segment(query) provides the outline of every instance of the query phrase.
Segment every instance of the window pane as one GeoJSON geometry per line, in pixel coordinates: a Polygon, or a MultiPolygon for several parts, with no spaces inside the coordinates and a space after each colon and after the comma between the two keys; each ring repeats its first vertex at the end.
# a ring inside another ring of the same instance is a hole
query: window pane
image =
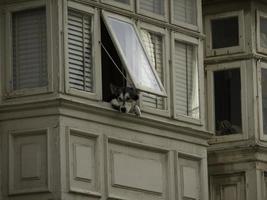
{"type": "Polygon", "coordinates": [[[262,93],[262,105],[263,121],[263,130],[264,134],[267,134],[267,69],[263,69],[261,70],[261,74],[262,78],[261,76],[262,93]]]}
{"type": "Polygon", "coordinates": [[[69,9],[68,14],[68,55],[69,77],[69,83],[70,87],[75,89],[89,92],[93,92],[94,88],[93,81],[93,76],[92,45],[92,18],[90,15],[77,12],[69,9]]]}
{"type": "Polygon", "coordinates": [[[130,0],[115,0],[113,1],[126,4],[130,4],[130,0]]]}
{"type": "Polygon", "coordinates": [[[133,80],[136,88],[146,92],[155,94],[164,95],[164,90],[161,86],[156,77],[157,75],[154,73],[142,46],[135,30],[132,24],[116,19],[112,17],[108,17],[107,20],[109,26],[114,34],[113,37],[118,41],[118,45],[123,55],[123,59],[125,59],[126,64],[129,74],[133,80]]]}
{"type": "Polygon", "coordinates": [[[174,6],[173,4],[174,14],[174,19],[178,21],[190,24],[196,25],[197,23],[197,9],[196,0],[174,0],[174,6]]]}
{"type": "Polygon", "coordinates": [[[261,47],[266,48],[267,48],[267,18],[261,17],[260,18],[260,37],[261,47]]]}
{"type": "MultiPolygon", "coordinates": [[[[163,40],[162,36],[152,32],[150,32],[142,28],[141,33],[143,43],[152,63],[154,68],[156,69],[158,75],[162,82],[163,82],[163,75],[164,77],[163,68],[163,40]]],[[[164,98],[152,94],[144,93],[143,96],[142,101],[145,106],[160,109],[164,109],[165,107],[164,102],[164,98]]]]}
{"type": "Polygon", "coordinates": [[[164,15],[165,14],[164,12],[165,8],[164,1],[166,0],[140,0],[140,7],[143,11],[144,10],[160,15],[164,15]]]}
{"type": "Polygon", "coordinates": [[[241,91],[240,72],[240,68],[234,69],[219,71],[214,72],[214,82],[215,104],[215,111],[216,135],[225,135],[232,134],[241,133],[242,122],[241,121],[241,91]]]}
{"type": "Polygon", "coordinates": [[[221,19],[217,19],[211,20],[212,38],[212,48],[215,49],[229,47],[238,46],[239,44],[239,33],[238,16],[233,16],[235,17],[230,17],[221,19]]]}
{"type": "Polygon", "coordinates": [[[199,96],[198,73],[198,69],[196,59],[196,48],[192,45],[179,42],[175,42],[175,55],[174,59],[175,77],[175,105],[176,109],[175,112],[177,116],[182,115],[192,117],[198,119],[199,117],[199,96]]]}
{"type": "Polygon", "coordinates": [[[46,20],[46,13],[45,8],[40,8],[36,9],[28,10],[16,12],[12,14],[12,31],[13,53],[13,90],[21,89],[39,87],[45,86],[48,84],[47,77],[47,53],[46,20]]]}

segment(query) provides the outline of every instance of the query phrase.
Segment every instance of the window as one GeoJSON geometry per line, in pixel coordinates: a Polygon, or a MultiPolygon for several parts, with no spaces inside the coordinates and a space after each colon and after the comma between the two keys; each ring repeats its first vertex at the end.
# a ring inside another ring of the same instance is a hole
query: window
{"type": "Polygon", "coordinates": [[[267,63],[261,63],[261,86],[262,102],[262,118],[263,134],[266,135],[267,135],[267,63]]]}
{"type": "Polygon", "coordinates": [[[194,27],[194,29],[197,25],[197,18],[198,12],[197,8],[199,0],[172,0],[172,17],[173,23],[186,26],[191,25],[190,29],[191,28],[194,27]]]}
{"type": "Polygon", "coordinates": [[[138,0],[137,3],[137,12],[144,15],[148,15],[147,16],[159,19],[166,20],[167,16],[167,0],[138,0]]]}
{"type": "Polygon", "coordinates": [[[134,0],[102,0],[100,1],[106,4],[112,5],[117,7],[122,8],[124,9],[133,11],[134,7],[134,0]]]}
{"type": "Polygon", "coordinates": [[[264,198],[262,199],[267,199],[267,172],[265,172],[263,173],[264,177],[263,175],[264,181],[263,179],[264,189],[264,198]]]}
{"type": "MultiPolygon", "coordinates": [[[[166,62],[166,36],[166,32],[165,30],[155,26],[143,23],[141,23],[141,30],[140,28],[141,36],[142,40],[146,51],[149,57],[153,67],[154,67],[162,83],[164,83],[165,88],[167,88],[166,81],[165,77],[167,69],[166,62]]],[[[156,112],[167,110],[167,99],[156,95],[145,93],[143,93],[141,100],[142,105],[144,110],[149,111],[158,111],[156,112]]]]}
{"type": "Polygon", "coordinates": [[[206,44],[207,52],[206,50],[207,56],[214,56],[226,54],[230,54],[244,51],[244,26],[243,11],[236,12],[226,13],[210,16],[206,16],[205,22],[206,24],[207,40],[206,44]]]}
{"type": "Polygon", "coordinates": [[[267,14],[263,12],[259,11],[257,11],[257,49],[259,52],[267,54],[267,14]]]}
{"type": "Polygon", "coordinates": [[[150,62],[142,44],[136,28],[133,23],[130,19],[115,15],[111,14],[112,13],[103,12],[103,18],[107,29],[110,34],[112,40],[119,55],[121,61],[128,76],[135,88],[141,91],[162,96],[166,96],[165,90],[154,68],[150,62]]]}
{"type": "Polygon", "coordinates": [[[200,119],[199,96],[199,87],[198,66],[197,59],[198,43],[197,39],[187,37],[183,36],[185,40],[180,40],[181,36],[178,34],[176,34],[174,42],[172,63],[173,67],[173,83],[174,91],[173,97],[174,95],[174,107],[175,117],[179,118],[183,116],[195,119],[200,119]]]}
{"type": "Polygon", "coordinates": [[[98,51],[98,45],[99,29],[97,25],[98,19],[96,12],[93,8],[89,7],[85,7],[75,3],[69,2],[66,11],[66,40],[66,64],[67,68],[66,73],[66,84],[67,92],[76,95],[92,98],[100,99],[100,87],[101,79],[97,78],[101,71],[99,67],[99,57],[94,52],[98,51]]]}
{"type": "Polygon", "coordinates": [[[51,31],[51,13],[50,6],[46,5],[50,3],[45,3],[42,1],[36,1],[26,4],[18,4],[5,7],[6,19],[5,24],[6,22],[5,34],[10,37],[6,37],[6,49],[5,54],[6,58],[7,73],[6,80],[7,96],[12,97],[29,95],[42,93],[51,91],[52,89],[51,79],[52,59],[51,55],[53,51],[47,50],[51,45],[51,36],[47,33],[51,31]]]}
{"type": "Polygon", "coordinates": [[[221,135],[227,135],[234,134],[242,132],[241,107],[241,89],[240,68],[224,70],[214,72],[214,84],[215,106],[215,119],[216,135],[220,136],[221,135]]]}

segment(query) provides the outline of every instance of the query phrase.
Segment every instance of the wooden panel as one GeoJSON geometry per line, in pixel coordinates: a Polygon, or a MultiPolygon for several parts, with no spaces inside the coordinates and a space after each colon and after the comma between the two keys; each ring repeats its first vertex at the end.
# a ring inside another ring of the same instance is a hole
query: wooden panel
{"type": "Polygon", "coordinates": [[[245,200],[245,179],[244,174],[223,174],[225,175],[221,175],[211,176],[210,180],[211,196],[211,200],[245,200]]]}
{"type": "Polygon", "coordinates": [[[200,199],[200,190],[201,192],[200,183],[200,161],[187,157],[189,158],[183,157],[179,157],[178,162],[179,177],[178,178],[180,184],[181,198],[185,200],[189,199],[196,200],[200,199]]]}
{"type": "Polygon", "coordinates": [[[97,155],[96,151],[97,145],[97,137],[85,132],[70,129],[69,134],[69,162],[70,184],[70,191],[75,192],[86,194],[90,194],[95,193],[99,191],[98,184],[98,172],[97,168],[99,167],[97,164],[97,155]]]}
{"type": "Polygon", "coordinates": [[[11,194],[18,193],[42,191],[47,191],[49,186],[48,173],[48,163],[47,134],[46,129],[42,131],[34,131],[10,134],[10,143],[9,150],[10,148],[9,161],[10,165],[9,174],[9,191],[11,194]]]}
{"type": "Polygon", "coordinates": [[[109,184],[109,198],[132,199],[146,199],[150,200],[161,199],[166,199],[167,191],[166,187],[168,182],[167,173],[168,154],[169,153],[151,149],[144,146],[140,147],[123,142],[115,143],[118,141],[113,141],[108,144],[108,156],[109,166],[108,170],[109,184]]]}

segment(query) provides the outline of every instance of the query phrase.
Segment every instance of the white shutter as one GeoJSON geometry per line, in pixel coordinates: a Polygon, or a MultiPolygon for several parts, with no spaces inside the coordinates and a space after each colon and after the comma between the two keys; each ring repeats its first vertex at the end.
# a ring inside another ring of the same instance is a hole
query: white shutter
{"type": "Polygon", "coordinates": [[[30,88],[46,86],[48,84],[47,71],[47,48],[46,25],[46,13],[45,8],[40,8],[36,9],[28,10],[16,12],[12,14],[12,32],[13,54],[13,88],[14,90],[30,88]]]}
{"type": "Polygon", "coordinates": [[[69,84],[70,88],[71,88],[88,92],[93,92],[94,88],[93,82],[94,82],[93,78],[93,74],[92,47],[92,16],[87,14],[80,13],[69,9],[68,14],[68,54],[69,76],[69,84]]]}
{"type": "Polygon", "coordinates": [[[165,14],[164,11],[165,10],[164,5],[165,7],[164,2],[166,0],[140,0],[140,9],[151,12],[152,13],[160,15],[164,15],[165,14]]]}
{"type": "Polygon", "coordinates": [[[173,8],[174,10],[174,19],[178,21],[190,24],[196,25],[197,23],[197,9],[196,0],[173,0],[174,2],[173,8]]]}
{"type": "MultiPolygon", "coordinates": [[[[162,82],[163,84],[163,76],[164,78],[163,69],[163,40],[162,36],[147,31],[143,29],[142,31],[141,29],[141,34],[145,48],[152,62],[153,66],[156,70],[158,75],[162,82]]],[[[142,103],[146,106],[151,108],[164,109],[165,109],[164,99],[165,98],[154,95],[146,93],[144,93],[142,97],[142,103]]]]}

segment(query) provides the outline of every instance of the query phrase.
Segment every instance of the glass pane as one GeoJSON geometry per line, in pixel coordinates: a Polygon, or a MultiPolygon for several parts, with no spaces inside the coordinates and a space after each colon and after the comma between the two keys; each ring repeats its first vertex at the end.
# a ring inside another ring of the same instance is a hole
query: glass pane
{"type": "Polygon", "coordinates": [[[142,46],[135,30],[132,24],[116,19],[112,17],[108,17],[107,21],[117,41],[124,59],[126,63],[128,71],[135,84],[136,88],[150,93],[163,94],[161,87],[154,73],[142,46]]]}
{"type": "Polygon", "coordinates": [[[240,133],[242,132],[241,111],[241,95],[240,68],[236,69],[233,69],[221,71],[214,72],[214,82],[215,104],[215,115],[216,131],[216,135],[226,135],[240,133]]]}
{"type": "Polygon", "coordinates": [[[239,33],[238,16],[233,16],[235,17],[231,17],[220,19],[211,20],[212,38],[212,48],[215,49],[229,47],[238,46],[239,44],[239,33]]]}
{"type": "Polygon", "coordinates": [[[127,4],[129,5],[130,4],[130,0],[113,0],[116,2],[127,4]]]}
{"type": "Polygon", "coordinates": [[[164,7],[165,7],[164,2],[166,0],[140,0],[140,8],[147,11],[160,15],[164,15],[165,14],[164,11],[165,10],[164,7]]]}
{"type": "Polygon", "coordinates": [[[267,48],[267,18],[261,17],[260,18],[260,37],[261,47],[266,48],[267,48]]]}
{"type": "Polygon", "coordinates": [[[261,72],[261,77],[262,93],[262,106],[263,122],[263,130],[264,134],[267,134],[267,69],[262,69],[261,72]]]}

